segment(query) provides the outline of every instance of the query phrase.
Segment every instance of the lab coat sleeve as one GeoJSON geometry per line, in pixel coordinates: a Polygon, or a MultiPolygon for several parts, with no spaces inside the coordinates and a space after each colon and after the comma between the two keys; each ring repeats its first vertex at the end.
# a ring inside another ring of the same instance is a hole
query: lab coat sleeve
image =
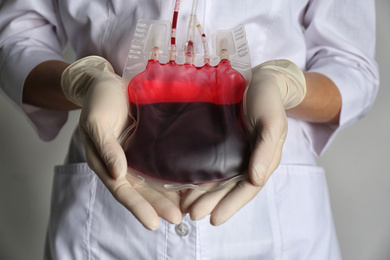
{"type": "Polygon", "coordinates": [[[307,71],[311,71],[321,73],[329,77],[336,85],[341,93],[342,101],[342,107],[339,125],[329,125],[301,122],[302,127],[310,143],[313,152],[318,156],[322,154],[336,134],[349,126],[367,113],[372,106],[378,90],[379,80],[377,64],[374,60],[375,48],[375,5],[374,0],[358,0],[350,1],[328,0],[324,1],[318,0],[312,0],[303,18],[305,39],[307,44],[307,71]]]}
{"type": "Polygon", "coordinates": [[[22,103],[22,96],[24,81],[28,74],[34,67],[42,62],[49,60],[63,60],[62,51],[66,43],[66,38],[63,32],[63,28],[58,18],[58,11],[55,7],[54,1],[48,0],[30,1],[32,0],[21,0],[17,1],[6,1],[1,4],[0,13],[0,86],[2,90],[27,116],[30,122],[32,122],[40,138],[46,141],[53,139],[67,120],[68,113],[63,111],[57,111],[44,109],[28,105],[22,103]]]}

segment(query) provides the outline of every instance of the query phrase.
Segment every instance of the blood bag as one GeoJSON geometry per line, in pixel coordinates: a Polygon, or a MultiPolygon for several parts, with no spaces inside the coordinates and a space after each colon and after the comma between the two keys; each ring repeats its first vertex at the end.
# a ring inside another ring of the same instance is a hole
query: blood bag
{"type": "Polygon", "coordinates": [[[213,56],[208,53],[207,45],[204,46],[205,55],[194,54],[191,37],[187,44],[186,49],[181,52],[176,50],[176,46],[172,46],[171,31],[175,29],[168,21],[158,21],[140,20],[137,25],[134,38],[132,42],[123,77],[128,83],[128,96],[131,115],[135,120],[134,128],[124,145],[128,166],[133,177],[160,187],[191,188],[197,188],[206,183],[219,184],[231,180],[242,179],[247,173],[251,148],[243,114],[243,97],[250,80],[251,70],[249,55],[243,25],[230,30],[216,32],[213,36],[213,56]]]}

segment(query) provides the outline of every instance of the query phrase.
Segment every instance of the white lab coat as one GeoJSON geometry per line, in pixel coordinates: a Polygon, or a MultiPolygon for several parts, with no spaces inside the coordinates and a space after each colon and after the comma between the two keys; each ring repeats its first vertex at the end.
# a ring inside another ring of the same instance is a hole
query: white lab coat
{"type": "MultiPolygon", "coordinates": [[[[208,36],[216,30],[233,28],[242,23],[245,27],[253,66],[272,59],[290,59],[304,70],[315,71],[325,74],[336,83],[342,96],[343,105],[339,126],[312,124],[289,118],[289,130],[283,151],[281,164],[260,193],[228,222],[218,227],[211,226],[208,219],[193,222],[186,217],[184,229],[176,231],[174,226],[162,220],[159,230],[153,232],[145,230],[131,214],[115,200],[85,162],[83,149],[78,134],[73,136],[66,164],[56,168],[46,251],[46,259],[300,259],[341,259],[332,218],[326,181],[323,169],[316,166],[315,157],[323,152],[337,133],[350,125],[369,110],[377,93],[378,79],[377,65],[373,59],[375,44],[375,19],[374,0],[356,0],[351,2],[332,0],[288,0],[211,1],[199,0],[198,16],[208,36]]],[[[62,59],[62,50],[68,40],[79,58],[93,54],[103,56],[111,62],[118,74],[122,73],[137,19],[170,19],[174,0],[118,1],[97,0],[93,1],[69,0],[60,1],[38,0],[5,1],[0,12],[0,86],[24,111],[42,139],[47,140],[54,138],[67,118],[67,112],[49,111],[21,103],[21,96],[24,79],[32,68],[41,62],[52,59],[62,59]]],[[[187,24],[186,18],[190,10],[192,1],[182,0],[178,31],[185,31],[187,24]]],[[[184,41],[183,32],[178,32],[179,47],[184,41]]]]}

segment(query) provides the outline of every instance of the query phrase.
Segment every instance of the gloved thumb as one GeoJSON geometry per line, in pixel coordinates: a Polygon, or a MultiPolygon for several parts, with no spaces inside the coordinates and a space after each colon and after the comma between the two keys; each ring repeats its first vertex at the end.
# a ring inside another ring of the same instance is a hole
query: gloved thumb
{"type": "Polygon", "coordinates": [[[251,157],[249,165],[249,175],[251,180],[254,185],[260,186],[264,186],[271,174],[275,171],[279,164],[281,159],[282,151],[287,132],[279,134],[279,131],[272,131],[272,129],[267,129],[263,127],[262,131],[258,131],[257,139],[251,157]]]}
{"type": "Polygon", "coordinates": [[[123,149],[111,129],[103,124],[91,126],[89,129],[84,125],[80,125],[81,136],[84,144],[87,161],[91,169],[98,173],[103,171],[115,180],[125,177],[127,172],[127,164],[125,155],[123,149]],[[99,169],[103,166],[106,169],[99,169]]]}

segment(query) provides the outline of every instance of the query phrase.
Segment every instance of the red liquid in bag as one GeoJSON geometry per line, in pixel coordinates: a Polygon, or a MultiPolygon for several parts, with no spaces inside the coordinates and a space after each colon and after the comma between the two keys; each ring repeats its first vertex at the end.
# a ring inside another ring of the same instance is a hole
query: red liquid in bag
{"type": "Polygon", "coordinates": [[[232,69],[228,60],[224,60],[216,67],[206,66],[199,68],[192,65],[178,65],[173,63],[163,64],[150,60],[148,64],[146,70],[133,78],[129,85],[129,97],[132,113],[137,120],[136,128],[126,143],[126,156],[129,167],[146,176],[164,181],[182,183],[201,183],[226,179],[246,172],[249,163],[250,149],[249,142],[242,114],[242,100],[245,89],[245,81],[241,74],[232,69]]]}

